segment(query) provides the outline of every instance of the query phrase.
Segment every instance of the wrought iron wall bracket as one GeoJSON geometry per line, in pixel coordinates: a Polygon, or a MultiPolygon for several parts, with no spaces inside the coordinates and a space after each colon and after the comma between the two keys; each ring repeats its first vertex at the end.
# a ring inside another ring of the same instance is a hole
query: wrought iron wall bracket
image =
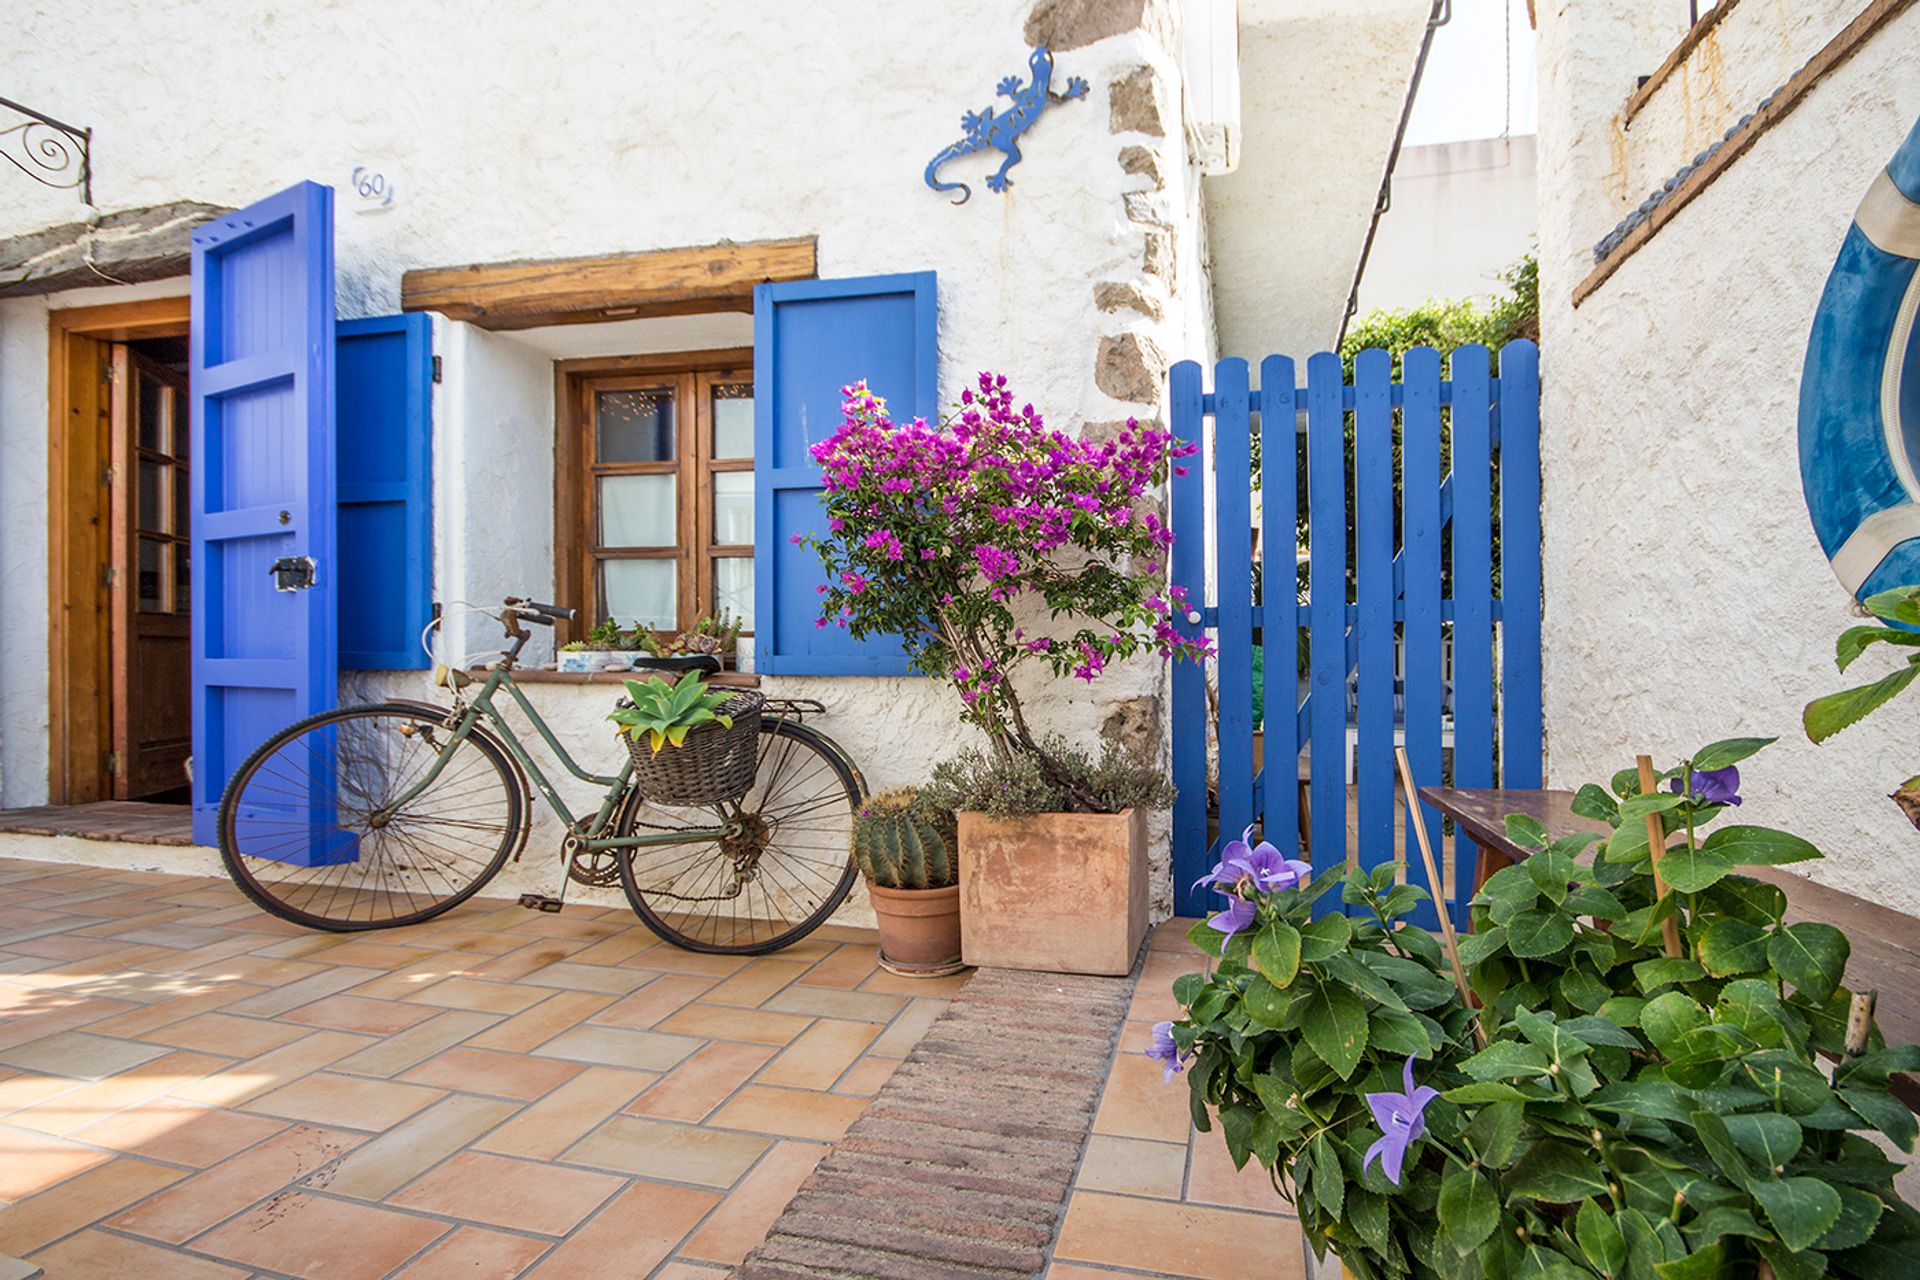
{"type": "Polygon", "coordinates": [[[0,106],[29,118],[19,123],[0,127],[0,156],[33,180],[55,189],[79,189],[84,204],[91,205],[91,129],[72,125],[1,96],[0,106]]]}

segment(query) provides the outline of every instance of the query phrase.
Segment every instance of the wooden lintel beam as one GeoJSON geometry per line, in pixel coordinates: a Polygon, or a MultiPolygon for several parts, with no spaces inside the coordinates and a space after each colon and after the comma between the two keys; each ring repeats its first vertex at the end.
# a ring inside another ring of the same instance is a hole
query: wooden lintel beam
{"type": "Polygon", "coordinates": [[[483,264],[410,270],[402,278],[402,307],[408,311],[431,310],[487,328],[502,329],[727,310],[750,310],[753,286],[763,282],[816,277],[816,240],[811,238],[718,245],[596,257],[483,264]]]}

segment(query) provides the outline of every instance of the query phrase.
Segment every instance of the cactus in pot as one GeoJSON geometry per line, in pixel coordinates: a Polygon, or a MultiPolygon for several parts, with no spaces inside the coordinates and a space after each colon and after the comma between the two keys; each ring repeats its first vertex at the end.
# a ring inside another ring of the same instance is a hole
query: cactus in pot
{"type": "Polygon", "coordinates": [[[855,818],[852,835],[853,855],[866,880],[880,931],[881,965],[893,972],[911,976],[933,976],[959,969],[960,940],[957,821],[953,812],[931,803],[914,788],[898,788],[869,797],[855,818]]]}

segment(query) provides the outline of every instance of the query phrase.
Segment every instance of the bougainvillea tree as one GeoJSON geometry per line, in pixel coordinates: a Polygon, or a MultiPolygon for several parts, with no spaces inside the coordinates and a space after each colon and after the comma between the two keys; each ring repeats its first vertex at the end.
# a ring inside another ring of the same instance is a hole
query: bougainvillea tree
{"type": "MultiPolygon", "coordinates": [[[[1132,420],[1114,438],[1097,443],[1048,428],[1031,404],[1016,409],[1004,376],[983,373],[946,420],[897,422],[864,383],[844,388],[843,421],[834,435],[811,450],[823,470],[826,534],[795,539],[816,549],[827,571],[818,626],[840,626],[856,637],[899,636],[916,671],[947,681],[959,695],[964,719],[984,730],[1002,758],[1031,754],[1054,783],[1065,785],[1064,774],[1029,726],[1015,679],[1022,668],[1044,668],[1058,678],[1093,682],[1110,665],[1144,652],[1199,660],[1210,651],[1205,639],[1181,635],[1172,620],[1185,594],[1167,586],[1166,563],[1173,535],[1156,510],[1155,493],[1196,446],[1177,443],[1167,431],[1132,420]]],[[[1070,805],[1083,802],[1067,787],[1070,805]]]]}

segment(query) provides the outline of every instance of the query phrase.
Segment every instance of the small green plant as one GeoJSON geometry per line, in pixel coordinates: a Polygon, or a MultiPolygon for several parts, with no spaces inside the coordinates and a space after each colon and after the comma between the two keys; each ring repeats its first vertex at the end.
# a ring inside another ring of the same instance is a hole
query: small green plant
{"type": "Polygon", "coordinates": [[[654,652],[653,639],[650,631],[641,625],[625,630],[610,616],[587,630],[582,639],[562,646],[562,651],[580,651],[584,650],[633,652],[637,651],[654,652]]]}
{"type": "MultiPolygon", "coordinates": [[[[1836,643],[1836,666],[1844,673],[1872,644],[1881,643],[1911,650],[1904,665],[1866,685],[1813,699],[1803,710],[1803,725],[1810,740],[1820,744],[1877,710],[1920,678],[1920,586],[1906,586],[1875,594],[1863,603],[1870,614],[1893,625],[1862,624],[1845,630],[1836,643]]],[[[1920,828],[1920,775],[1906,779],[1890,797],[1916,826],[1920,828]]]]}
{"type": "Polygon", "coordinates": [[[733,724],[733,719],[717,710],[735,695],[724,692],[710,692],[699,672],[689,671],[675,684],[657,676],[642,680],[629,679],[624,682],[631,705],[616,707],[607,718],[622,726],[636,741],[646,734],[656,755],[666,745],[681,746],[690,730],[712,721],[729,729],[733,724]]]}
{"type": "Polygon", "coordinates": [[[1133,807],[1170,809],[1175,795],[1173,785],[1156,769],[1131,758],[1117,743],[1106,743],[1098,760],[1058,735],[1045,739],[1044,751],[1058,766],[1060,783],[1053,782],[1036,758],[1019,754],[1008,759],[981,749],[968,749],[936,766],[926,792],[934,802],[948,809],[981,812],[999,820],[1019,820],[1040,814],[1074,811],[1068,791],[1079,797],[1081,811],[1114,814],[1133,807]]]}
{"type": "Polygon", "coordinates": [[[686,653],[730,656],[736,651],[737,641],[744,625],[742,620],[724,608],[717,613],[701,617],[689,628],[678,636],[675,643],[678,650],[686,653]]]}
{"type": "Polygon", "coordinates": [[[953,812],[929,801],[924,792],[913,788],[900,788],[873,795],[861,809],[853,825],[853,855],[869,883],[885,889],[914,890],[941,889],[957,883],[957,821],[953,812]]]}

